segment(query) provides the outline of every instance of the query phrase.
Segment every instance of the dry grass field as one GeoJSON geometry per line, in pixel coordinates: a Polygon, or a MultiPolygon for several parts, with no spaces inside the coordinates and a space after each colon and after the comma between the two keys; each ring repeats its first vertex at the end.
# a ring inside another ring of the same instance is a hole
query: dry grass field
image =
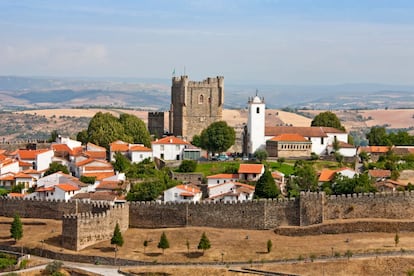
{"type": "MultiPolygon", "coordinates": [[[[323,275],[315,271],[319,269],[330,269],[338,274],[329,273],[325,275],[349,275],[348,262],[342,259],[327,263],[311,262],[312,258],[326,257],[336,253],[343,257],[346,251],[350,250],[354,253],[375,253],[387,251],[414,250],[414,232],[401,232],[398,247],[394,242],[394,233],[360,233],[295,237],[291,237],[276,235],[272,230],[251,230],[190,227],[188,228],[145,229],[129,229],[123,235],[125,242],[118,252],[120,258],[139,260],[157,263],[176,262],[187,263],[210,262],[228,262],[243,261],[248,263],[254,262],[263,269],[294,272],[303,275],[323,275]],[[204,231],[211,242],[211,249],[207,250],[204,255],[197,248],[200,237],[204,231]],[[161,233],[165,232],[170,243],[170,248],[163,253],[157,246],[161,233]],[[262,262],[273,260],[287,260],[299,260],[297,265],[263,265],[262,262]],[[268,240],[272,241],[273,247],[270,253],[266,253],[266,244],[268,240]],[[144,248],[143,243],[145,239],[150,241],[148,247],[144,248]],[[186,243],[188,239],[190,246],[188,254],[186,243]],[[310,268],[315,266],[320,268],[310,268]]],[[[32,248],[37,247],[62,252],[76,254],[76,252],[60,248],[61,222],[54,220],[22,219],[24,226],[24,235],[22,240],[18,242],[17,246],[23,245],[32,248]]],[[[79,252],[81,254],[99,256],[114,256],[113,248],[108,240],[89,247],[79,252]]],[[[390,275],[377,270],[377,274],[366,274],[366,269],[373,270],[377,267],[383,271],[391,266],[383,262],[381,266],[374,265],[378,261],[375,257],[369,265],[356,261],[351,275],[390,275]]],[[[0,243],[14,245],[14,241],[10,237],[10,225],[12,218],[0,217],[0,243]]],[[[401,269],[395,275],[401,275],[410,268],[414,268],[413,259],[397,258],[393,269],[401,269]],[[402,266],[400,262],[406,263],[402,266]]],[[[232,275],[222,268],[215,268],[213,274],[210,268],[205,268],[205,275],[232,275]]],[[[178,271],[172,275],[192,275],[178,272],[184,268],[175,267],[172,271],[178,271]]],[[[170,272],[172,268],[164,268],[170,272]]],[[[158,266],[152,269],[162,269],[158,266]]]]}

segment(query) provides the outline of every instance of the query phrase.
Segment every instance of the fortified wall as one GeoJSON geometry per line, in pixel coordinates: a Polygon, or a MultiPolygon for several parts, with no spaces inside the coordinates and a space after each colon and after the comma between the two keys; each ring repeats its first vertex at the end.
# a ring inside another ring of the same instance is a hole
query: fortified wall
{"type": "MultiPolygon", "coordinates": [[[[414,221],[414,192],[399,192],[395,193],[360,194],[337,196],[327,196],[323,193],[301,193],[300,198],[294,199],[257,200],[246,202],[218,203],[171,203],[137,202],[117,205],[113,206],[107,203],[91,203],[79,201],[63,201],[29,200],[6,198],[0,198],[0,215],[11,217],[15,214],[25,217],[62,220],[62,246],[74,250],[80,250],[101,241],[111,239],[117,221],[123,232],[129,227],[140,228],[151,228],[201,226],[224,228],[257,229],[271,229],[280,226],[302,226],[317,225],[326,222],[333,223],[337,219],[391,219],[414,221]]],[[[387,228],[386,224],[377,224],[374,229],[387,228]]],[[[348,231],[337,226],[335,232],[348,231]]]]}

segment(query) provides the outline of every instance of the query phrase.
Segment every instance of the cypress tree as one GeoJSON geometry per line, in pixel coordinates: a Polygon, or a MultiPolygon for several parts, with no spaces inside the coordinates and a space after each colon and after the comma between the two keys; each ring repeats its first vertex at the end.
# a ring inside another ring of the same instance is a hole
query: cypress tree
{"type": "Polygon", "coordinates": [[[16,242],[22,238],[23,236],[23,228],[22,223],[18,214],[15,214],[14,217],[10,230],[11,236],[16,242]]]}
{"type": "Polygon", "coordinates": [[[204,231],[203,233],[200,240],[198,245],[198,249],[202,249],[203,251],[203,255],[205,251],[206,250],[211,248],[211,246],[210,242],[205,233],[204,231]]]}
{"type": "Polygon", "coordinates": [[[262,198],[275,198],[281,193],[276,185],[275,181],[272,176],[270,170],[266,169],[262,176],[259,179],[256,183],[255,188],[255,197],[262,198]]]}
{"type": "Polygon", "coordinates": [[[165,233],[166,232],[163,232],[160,238],[160,240],[158,244],[158,248],[161,248],[163,252],[164,255],[164,250],[169,248],[170,246],[169,247],[169,242],[165,233]]]}

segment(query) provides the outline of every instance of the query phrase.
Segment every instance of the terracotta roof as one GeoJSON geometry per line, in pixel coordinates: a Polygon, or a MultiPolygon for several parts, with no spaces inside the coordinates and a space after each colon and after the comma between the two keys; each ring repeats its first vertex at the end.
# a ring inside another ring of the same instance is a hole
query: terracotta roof
{"type": "Polygon", "coordinates": [[[125,188],[125,183],[124,183],[120,181],[111,181],[103,180],[105,181],[101,181],[99,185],[95,188],[97,189],[110,190],[116,190],[120,189],[125,188]]]}
{"type": "Polygon", "coordinates": [[[106,152],[100,151],[87,151],[85,152],[84,152],[87,157],[95,159],[106,159],[106,152]]]}
{"type": "Polygon", "coordinates": [[[51,147],[54,151],[59,151],[68,152],[70,154],[72,151],[67,144],[52,144],[51,147]]]}
{"type": "Polygon", "coordinates": [[[344,134],[347,132],[345,131],[331,127],[321,127],[324,132],[327,133],[331,133],[344,134]]]}
{"type": "Polygon", "coordinates": [[[33,178],[32,176],[23,172],[18,172],[15,176],[15,178],[33,178]]]}
{"type": "Polygon", "coordinates": [[[327,134],[324,132],[322,127],[303,127],[283,126],[277,126],[273,127],[265,127],[265,136],[277,136],[282,134],[291,133],[298,134],[304,137],[327,137],[327,134]]]}
{"type": "Polygon", "coordinates": [[[3,164],[1,165],[6,166],[14,163],[16,162],[18,162],[12,159],[8,158],[9,159],[5,159],[1,161],[0,160],[0,164],[3,164]]]}
{"type": "Polygon", "coordinates": [[[360,151],[371,153],[385,153],[389,151],[390,149],[390,147],[388,146],[366,146],[364,147],[359,147],[360,151]]]}
{"type": "Polygon", "coordinates": [[[389,170],[377,169],[373,169],[375,170],[369,170],[368,174],[372,177],[377,178],[387,178],[391,177],[391,171],[389,170]]]}
{"type": "Polygon", "coordinates": [[[49,149],[44,149],[32,150],[28,150],[20,149],[18,150],[18,154],[20,158],[20,159],[27,160],[33,160],[37,158],[35,157],[39,154],[49,151],[49,149]]]}
{"type": "Polygon", "coordinates": [[[94,161],[96,161],[96,159],[90,158],[83,160],[76,163],[75,166],[77,166],[77,167],[85,165],[94,161]]]}
{"type": "Polygon", "coordinates": [[[85,166],[84,169],[86,171],[113,171],[113,167],[109,164],[108,166],[85,166]]]}
{"type": "Polygon", "coordinates": [[[133,145],[135,146],[130,146],[132,147],[128,150],[133,151],[150,152],[153,150],[151,149],[141,145],[133,145]]]}
{"type": "Polygon", "coordinates": [[[276,172],[271,172],[272,177],[276,179],[282,179],[283,176],[282,173],[278,172],[274,171],[276,172]]]}
{"type": "Polygon", "coordinates": [[[24,197],[25,195],[26,194],[18,193],[9,193],[8,196],[11,197],[24,197]]]}
{"type": "Polygon", "coordinates": [[[33,165],[33,164],[28,162],[22,161],[19,160],[19,166],[22,167],[32,167],[33,165]]]}
{"type": "Polygon", "coordinates": [[[282,134],[274,137],[269,140],[274,141],[280,141],[297,142],[307,142],[311,143],[312,142],[302,136],[298,134],[293,134],[285,133],[287,134],[282,134]]]}
{"type": "Polygon", "coordinates": [[[69,184],[59,184],[55,186],[66,192],[80,190],[80,188],[69,184]]]}
{"type": "Polygon", "coordinates": [[[54,187],[52,186],[48,187],[41,187],[35,190],[37,192],[41,192],[54,191],[54,187]]]}
{"type": "Polygon", "coordinates": [[[341,141],[338,142],[338,147],[341,148],[356,148],[355,146],[341,141]]]}
{"type": "Polygon", "coordinates": [[[0,176],[0,180],[7,181],[11,181],[15,179],[14,174],[8,174],[0,176]]]}
{"type": "Polygon", "coordinates": [[[264,165],[262,164],[240,164],[240,166],[238,172],[240,175],[241,173],[248,174],[250,173],[255,174],[259,174],[263,172],[264,165]]]}
{"type": "Polygon", "coordinates": [[[175,186],[175,187],[184,191],[184,193],[188,193],[194,195],[201,192],[198,188],[192,185],[179,185],[175,186]]]}
{"type": "Polygon", "coordinates": [[[0,161],[5,160],[7,157],[1,153],[0,154],[0,161]]]}
{"type": "Polygon", "coordinates": [[[108,177],[116,175],[113,173],[115,172],[87,172],[89,173],[84,173],[81,175],[88,177],[95,177],[97,181],[98,180],[101,180],[108,177]]]}
{"type": "Polygon", "coordinates": [[[86,150],[89,151],[101,151],[106,152],[106,148],[104,147],[99,146],[90,142],[88,142],[86,146],[86,150]]]}
{"type": "Polygon", "coordinates": [[[222,173],[224,174],[219,174],[207,176],[207,179],[238,179],[239,177],[239,175],[237,174],[226,174],[222,173]]]}
{"type": "Polygon", "coordinates": [[[110,151],[115,152],[127,152],[129,149],[129,144],[125,142],[121,141],[118,140],[110,144],[110,151]]]}
{"type": "Polygon", "coordinates": [[[82,154],[83,150],[83,148],[81,147],[74,147],[71,152],[71,155],[74,156],[80,156],[82,154]]]}
{"type": "Polygon", "coordinates": [[[40,174],[40,172],[36,170],[32,169],[29,169],[22,171],[23,173],[30,174],[40,174]]]}
{"type": "Polygon", "coordinates": [[[187,142],[174,136],[167,136],[169,137],[165,137],[156,141],[153,141],[152,144],[176,144],[187,145],[191,144],[187,142]]]}
{"type": "Polygon", "coordinates": [[[337,170],[325,169],[323,169],[320,174],[319,179],[320,182],[327,182],[332,180],[337,172],[337,170]]]}

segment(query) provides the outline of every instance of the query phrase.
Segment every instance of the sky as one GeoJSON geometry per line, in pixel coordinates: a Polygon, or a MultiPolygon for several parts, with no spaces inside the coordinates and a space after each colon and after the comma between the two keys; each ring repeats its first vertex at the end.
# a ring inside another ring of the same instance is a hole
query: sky
{"type": "Polygon", "coordinates": [[[0,75],[109,78],[110,77],[133,78],[157,78],[166,79],[185,74],[192,80],[202,80],[207,77],[224,76],[226,83],[256,83],[302,85],[356,83],[380,83],[410,85],[414,84],[414,0],[250,0],[102,0],[0,0],[0,75]]]}

